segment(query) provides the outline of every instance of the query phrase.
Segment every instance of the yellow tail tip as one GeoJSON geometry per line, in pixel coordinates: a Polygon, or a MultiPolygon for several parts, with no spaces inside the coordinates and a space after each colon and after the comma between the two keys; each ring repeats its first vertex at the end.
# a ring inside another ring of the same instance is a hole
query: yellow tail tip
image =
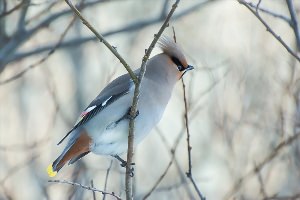
{"type": "Polygon", "coordinates": [[[47,172],[49,177],[53,177],[58,173],[55,171],[53,171],[52,164],[50,164],[47,168],[47,172]]]}

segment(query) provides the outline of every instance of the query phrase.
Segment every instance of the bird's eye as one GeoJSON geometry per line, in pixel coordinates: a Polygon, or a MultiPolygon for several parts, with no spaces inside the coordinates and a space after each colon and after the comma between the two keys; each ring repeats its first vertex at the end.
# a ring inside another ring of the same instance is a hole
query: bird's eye
{"type": "Polygon", "coordinates": [[[179,71],[183,71],[185,69],[182,65],[178,65],[177,67],[179,71]]]}

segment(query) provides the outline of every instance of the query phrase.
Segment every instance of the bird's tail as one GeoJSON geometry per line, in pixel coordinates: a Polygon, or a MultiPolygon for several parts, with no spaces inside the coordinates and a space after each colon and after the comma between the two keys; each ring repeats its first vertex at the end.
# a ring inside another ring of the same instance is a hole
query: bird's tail
{"type": "Polygon", "coordinates": [[[69,161],[68,165],[69,164],[72,164],[90,152],[90,149],[91,139],[86,132],[87,131],[81,130],[83,131],[78,131],[71,135],[69,136],[71,137],[67,145],[62,153],[53,163],[48,166],[47,171],[49,176],[51,177],[55,176],[60,169],[69,161]]]}

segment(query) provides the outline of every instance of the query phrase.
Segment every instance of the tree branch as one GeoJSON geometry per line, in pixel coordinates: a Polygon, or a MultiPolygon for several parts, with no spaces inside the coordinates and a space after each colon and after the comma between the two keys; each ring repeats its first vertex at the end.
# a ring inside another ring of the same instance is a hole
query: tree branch
{"type": "MultiPolygon", "coordinates": [[[[259,5],[259,4],[257,5],[255,10],[251,8],[251,7],[248,2],[247,2],[244,0],[237,0],[239,3],[243,5],[250,10],[263,25],[264,25],[268,32],[270,32],[276,40],[278,40],[291,55],[299,62],[300,62],[300,57],[282,40],[280,36],[275,33],[267,23],[263,20],[258,11],[259,5]]],[[[259,2],[261,2],[260,0],[259,2]]]]}

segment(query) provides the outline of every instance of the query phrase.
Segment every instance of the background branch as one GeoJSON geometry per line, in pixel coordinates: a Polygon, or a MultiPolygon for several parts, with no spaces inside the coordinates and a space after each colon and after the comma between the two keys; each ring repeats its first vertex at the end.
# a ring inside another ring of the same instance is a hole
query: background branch
{"type": "Polygon", "coordinates": [[[297,47],[297,50],[300,51],[300,33],[299,26],[297,18],[297,14],[292,0],[286,0],[286,1],[289,11],[291,18],[291,24],[295,35],[297,47]]]}
{"type": "Polygon", "coordinates": [[[258,4],[256,7],[256,9],[252,9],[248,2],[247,2],[244,0],[238,0],[239,3],[243,5],[251,11],[261,23],[265,26],[266,30],[272,34],[275,39],[279,41],[288,52],[299,62],[300,62],[300,57],[285,43],[279,35],[277,35],[267,23],[267,22],[264,21],[258,12],[259,6],[258,4]]]}

